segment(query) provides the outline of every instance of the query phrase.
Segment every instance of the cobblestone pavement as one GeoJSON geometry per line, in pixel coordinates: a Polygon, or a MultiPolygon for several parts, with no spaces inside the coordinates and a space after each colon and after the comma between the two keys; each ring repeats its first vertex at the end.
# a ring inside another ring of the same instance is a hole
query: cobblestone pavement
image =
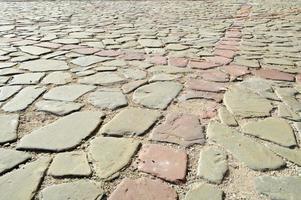
{"type": "Polygon", "coordinates": [[[225,0],[219,1],[99,1],[0,2],[0,200],[28,200],[32,199],[55,200],[205,200],[250,200],[269,199],[300,200],[301,182],[301,151],[299,147],[301,131],[301,1],[274,1],[252,0],[248,1],[225,0]]]}

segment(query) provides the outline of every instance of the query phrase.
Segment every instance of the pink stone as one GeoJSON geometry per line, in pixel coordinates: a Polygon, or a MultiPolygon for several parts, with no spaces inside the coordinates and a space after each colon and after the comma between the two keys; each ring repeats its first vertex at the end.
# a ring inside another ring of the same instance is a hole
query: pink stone
{"type": "Polygon", "coordinates": [[[189,146],[193,144],[204,144],[205,140],[205,137],[203,132],[203,128],[201,125],[197,116],[189,114],[177,113],[169,113],[166,117],[166,119],[163,124],[160,125],[153,130],[149,138],[153,140],[160,141],[174,143],[185,146],[185,147],[189,146]]]}
{"type": "Polygon", "coordinates": [[[176,191],[167,185],[167,184],[160,180],[155,179],[155,180],[148,178],[142,177],[144,178],[135,179],[135,180],[127,178],[123,179],[119,185],[117,187],[112,193],[108,199],[109,200],[176,200],[178,199],[176,191]]]}
{"type": "Polygon", "coordinates": [[[60,47],[60,50],[70,50],[78,48],[82,48],[85,46],[77,45],[62,45],[64,46],[60,47]]]}
{"type": "Polygon", "coordinates": [[[121,57],[125,60],[144,60],[145,58],[145,54],[140,52],[126,52],[125,55],[124,55],[121,57]]]}
{"type": "Polygon", "coordinates": [[[122,54],[121,53],[121,52],[113,50],[103,50],[101,51],[96,53],[95,55],[106,57],[116,57],[122,54]]]}
{"type": "Polygon", "coordinates": [[[185,85],[189,89],[202,91],[213,92],[218,92],[225,91],[227,85],[224,83],[211,82],[199,79],[190,79],[192,80],[188,80],[185,85]]]}
{"type": "Polygon", "coordinates": [[[204,69],[202,70],[214,68],[222,65],[216,63],[205,61],[198,61],[190,60],[188,64],[188,65],[190,68],[199,69],[204,69]]]}
{"type": "Polygon", "coordinates": [[[295,79],[295,77],[291,74],[283,72],[273,69],[261,69],[253,72],[256,75],[254,76],[258,76],[262,78],[274,80],[285,81],[294,81],[295,79]]]}
{"type": "Polygon", "coordinates": [[[230,75],[232,79],[236,79],[236,78],[250,73],[250,72],[247,67],[238,65],[231,64],[226,66],[225,67],[224,65],[223,70],[229,74],[230,74],[230,75]]]}
{"type": "Polygon", "coordinates": [[[216,116],[217,114],[217,110],[219,106],[219,104],[215,103],[211,104],[213,103],[207,105],[205,110],[201,111],[199,117],[200,115],[200,119],[210,119],[216,116]]]}
{"type": "Polygon", "coordinates": [[[301,83],[301,74],[297,74],[299,75],[296,75],[296,81],[297,83],[301,83]]]}
{"type": "Polygon", "coordinates": [[[158,65],[166,65],[167,63],[167,58],[162,56],[153,56],[148,59],[150,62],[150,63],[158,65]]]}
{"type": "Polygon", "coordinates": [[[72,50],[72,51],[80,54],[89,55],[93,54],[99,51],[99,49],[95,48],[90,48],[86,47],[88,48],[81,48],[72,50]]]}
{"type": "Polygon", "coordinates": [[[157,144],[144,144],[138,155],[138,171],[142,171],[172,182],[177,182],[185,179],[187,167],[187,155],[184,150],[176,149],[169,147],[157,144]]]}
{"type": "Polygon", "coordinates": [[[229,30],[231,31],[226,31],[225,36],[225,37],[234,38],[241,38],[242,34],[240,31],[234,30],[229,30]]]}
{"type": "Polygon", "coordinates": [[[214,70],[206,71],[205,71],[201,73],[200,74],[200,75],[204,80],[218,82],[228,82],[229,80],[229,75],[219,70],[215,69],[214,70]]]}
{"type": "Polygon", "coordinates": [[[228,58],[233,59],[234,57],[237,53],[235,51],[231,50],[216,49],[214,52],[215,55],[224,57],[228,58]]]}
{"type": "Polygon", "coordinates": [[[186,67],[188,63],[188,59],[184,58],[171,57],[168,59],[168,63],[170,66],[181,67],[186,67]]]}
{"type": "Polygon", "coordinates": [[[49,42],[42,42],[34,45],[41,47],[50,48],[56,49],[62,46],[63,45],[55,43],[49,42]]]}
{"type": "Polygon", "coordinates": [[[212,56],[214,57],[210,57],[206,58],[207,61],[215,63],[222,65],[226,65],[232,62],[233,59],[228,58],[220,56],[212,56]]]}
{"type": "Polygon", "coordinates": [[[240,42],[239,44],[239,41],[232,40],[228,40],[224,39],[220,41],[219,44],[220,45],[224,45],[235,46],[239,46],[240,42]]]}
{"type": "Polygon", "coordinates": [[[214,47],[217,49],[227,50],[238,51],[239,49],[239,47],[234,45],[224,44],[219,44],[214,47]]]}

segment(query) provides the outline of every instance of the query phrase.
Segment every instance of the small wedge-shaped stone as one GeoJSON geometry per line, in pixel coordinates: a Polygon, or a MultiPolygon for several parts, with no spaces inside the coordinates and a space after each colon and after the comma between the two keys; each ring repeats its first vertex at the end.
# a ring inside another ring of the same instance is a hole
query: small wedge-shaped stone
{"type": "Polygon", "coordinates": [[[51,159],[43,157],[20,168],[12,172],[6,174],[0,178],[0,188],[1,200],[31,200],[33,199],[38,188],[43,178],[43,177],[51,159]]]}
{"type": "Polygon", "coordinates": [[[2,107],[3,110],[9,112],[21,111],[24,110],[38,98],[41,94],[45,92],[46,88],[45,87],[31,86],[30,86],[23,89],[12,99],[2,107]]]}
{"type": "Polygon", "coordinates": [[[71,102],[57,101],[47,100],[44,100],[37,102],[35,105],[38,111],[42,111],[51,113],[56,115],[60,115],[60,116],[69,114],[76,111],[80,110],[84,105],[80,103],[71,102]]]}
{"type": "Polygon", "coordinates": [[[217,184],[221,183],[225,174],[228,169],[227,162],[227,157],[225,153],[223,151],[213,147],[210,147],[200,153],[200,158],[199,158],[197,174],[198,176],[206,179],[213,183],[217,183],[217,184]]]}
{"type": "Polygon", "coordinates": [[[224,107],[222,107],[218,109],[218,115],[222,123],[227,125],[230,126],[237,126],[238,124],[236,120],[232,114],[224,107]]]}
{"type": "Polygon", "coordinates": [[[277,156],[270,150],[265,146],[243,135],[234,129],[230,128],[225,125],[215,122],[210,122],[207,128],[207,135],[210,140],[217,143],[221,145],[233,154],[236,159],[242,162],[250,168],[254,170],[258,170],[275,169],[279,168],[285,164],[285,163],[281,158],[277,156]]]}
{"type": "Polygon", "coordinates": [[[13,76],[12,80],[8,83],[11,85],[34,85],[38,83],[45,75],[45,73],[23,73],[25,74],[20,74],[13,76]]]}
{"type": "Polygon", "coordinates": [[[141,87],[135,90],[134,94],[133,95],[133,101],[142,105],[149,108],[161,109],[165,109],[170,103],[179,93],[181,90],[183,86],[181,84],[174,82],[156,82],[141,87]]]}
{"type": "Polygon", "coordinates": [[[252,122],[250,122],[246,124],[242,127],[243,132],[260,138],[266,140],[288,147],[296,145],[296,142],[293,130],[287,121],[284,119],[274,117],[270,117],[263,120],[252,122]]]}
{"type": "Polygon", "coordinates": [[[80,144],[83,140],[93,133],[98,127],[102,120],[103,114],[99,112],[86,111],[74,113],[65,117],[61,118],[54,122],[39,129],[35,130],[31,133],[26,135],[21,139],[17,145],[17,149],[37,150],[56,151],[61,151],[73,148],[80,144]]]}
{"type": "Polygon", "coordinates": [[[0,115],[0,144],[16,140],[17,138],[17,130],[19,122],[19,115],[17,114],[2,114],[4,115],[0,115]]]}
{"type": "Polygon", "coordinates": [[[22,69],[24,69],[35,72],[52,71],[56,71],[65,70],[69,69],[69,67],[65,61],[53,60],[47,59],[41,59],[37,60],[29,61],[21,63],[19,68],[22,69]]]}
{"type": "Polygon", "coordinates": [[[90,158],[94,161],[93,163],[95,167],[96,172],[99,177],[105,179],[109,178],[117,173],[127,165],[136,151],[140,143],[132,139],[119,138],[109,137],[98,137],[92,141],[89,150],[89,154],[90,158]]]}
{"type": "Polygon", "coordinates": [[[127,108],[118,113],[111,121],[104,125],[100,131],[102,134],[107,135],[123,136],[124,135],[141,135],[147,130],[158,120],[161,115],[160,112],[152,110],[137,108],[127,108]]]}
{"type": "Polygon", "coordinates": [[[39,56],[40,55],[51,52],[51,50],[46,48],[34,46],[21,46],[20,49],[22,51],[30,54],[39,56]]]}
{"type": "Polygon", "coordinates": [[[94,200],[98,199],[100,200],[104,194],[104,192],[100,184],[93,181],[85,180],[77,180],[79,181],[65,183],[54,185],[49,186],[42,190],[41,193],[40,199],[43,200],[94,200]]]}
{"type": "Polygon", "coordinates": [[[14,150],[9,149],[5,149],[1,148],[0,151],[0,174],[2,174],[8,171],[31,158],[29,154],[27,153],[22,152],[14,150]]]}
{"type": "Polygon", "coordinates": [[[108,61],[106,60],[111,60],[112,58],[107,57],[103,57],[91,55],[92,56],[85,56],[77,58],[71,61],[71,63],[84,67],[91,66],[89,65],[95,64],[101,62],[108,61]]]}
{"type": "Polygon", "coordinates": [[[266,176],[261,176],[256,178],[255,179],[255,185],[257,192],[268,196],[269,198],[277,200],[299,200],[300,198],[301,184],[301,177],[299,176],[284,176],[280,177],[266,176]]]}
{"type": "Polygon", "coordinates": [[[186,197],[185,195],[185,200],[222,200],[223,198],[223,191],[216,187],[212,185],[204,183],[205,184],[199,184],[195,186],[187,192],[186,197]]]}
{"type": "Polygon", "coordinates": [[[22,86],[2,86],[4,87],[0,87],[0,101],[4,101],[6,100],[21,90],[22,86]]]}
{"type": "Polygon", "coordinates": [[[301,149],[298,147],[292,148],[292,149],[284,147],[277,145],[271,144],[267,144],[268,147],[274,152],[282,157],[283,157],[288,160],[300,166],[301,166],[301,149]]]}
{"type": "Polygon", "coordinates": [[[122,91],[127,94],[128,93],[129,93],[141,86],[147,83],[147,80],[136,80],[138,81],[134,81],[124,84],[122,87],[122,91]]]}

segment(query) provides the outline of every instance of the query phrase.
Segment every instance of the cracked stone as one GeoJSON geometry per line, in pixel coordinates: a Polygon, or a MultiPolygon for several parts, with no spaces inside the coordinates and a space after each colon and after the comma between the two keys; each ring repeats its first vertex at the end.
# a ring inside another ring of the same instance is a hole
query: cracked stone
{"type": "Polygon", "coordinates": [[[31,158],[30,154],[14,150],[8,149],[0,148],[0,174],[6,173],[7,172],[20,164],[21,164],[25,162],[31,158]]]}
{"type": "Polygon", "coordinates": [[[79,111],[84,105],[80,103],[68,102],[58,101],[46,100],[42,100],[38,102],[35,105],[38,111],[42,111],[51,113],[57,115],[61,116],[69,114],[76,111],[79,111]]]}
{"type": "Polygon", "coordinates": [[[238,124],[235,118],[225,107],[222,107],[218,109],[218,115],[222,123],[227,125],[230,126],[238,126],[238,124]]]}
{"type": "Polygon", "coordinates": [[[136,80],[138,81],[134,81],[124,84],[122,87],[122,91],[127,94],[133,91],[143,85],[147,83],[147,80],[136,80]]]}

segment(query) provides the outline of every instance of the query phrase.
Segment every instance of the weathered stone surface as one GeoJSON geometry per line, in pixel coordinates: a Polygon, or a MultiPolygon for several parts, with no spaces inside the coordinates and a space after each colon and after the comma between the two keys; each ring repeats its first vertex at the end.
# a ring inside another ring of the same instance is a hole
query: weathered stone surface
{"type": "Polygon", "coordinates": [[[86,67],[97,63],[102,62],[109,60],[111,60],[111,58],[105,57],[103,57],[91,55],[92,56],[85,56],[81,57],[71,60],[71,63],[77,65],[84,67],[86,67]]]}
{"type": "Polygon", "coordinates": [[[54,71],[58,71],[70,69],[66,62],[62,61],[47,59],[39,59],[37,60],[30,61],[24,62],[22,62],[19,67],[21,69],[25,69],[34,72],[54,71]]]}
{"type": "Polygon", "coordinates": [[[121,111],[109,122],[102,127],[100,131],[102,134],[107,135],[123,136],[124,135],[142,135],[146,131],[159,119],[161,115],[160,112],[152,110],[137,108],[128,108],[121,111]],[[139,121],[139,123],[136,122],[139,121]]]}
{"type": "Polygon", "coordinates": [[[118,89],[102,88],[104,89],[100,89],[88,95],[88,101],[93,105],[100,108],[105,109],[109,109],[113,110],[118,108],[126,106],[128,104],[125,95],[118,89]]]}
{"type": "Polygon", "coordinates": [[[223,94],[221,93],[217,93],[201,91],[189,90],[187,90],[183,92],[181,96],[178,97],[179,101],[186,101],[192,99],[202,99],[213,100],[217,102],[221,102],[223,98],[223,94]]]}
{"type": "Polygon", "coordinates": [[[234,129],[228,127],[219,123],[215,122],[210,122],[207,128],[207,135],[210,140],[217,143],[221,145],[225,148],[232,153],[235,158],[242,162],[250,168],[254,170],[258,170],[275,169],[279,168],[285,164],[285,163],[280,157],[276,156],[273,152],[263,145],[243,135],[234,129]]]}
{"type": "Polygon", "coordinates": [[[122,91],[127,94],[133,91],[139,87],[147,83],[147,80],[136,80],[138,81],[134,81],[124,84],[122,87],[122,91]]]}
{"type": "Polygon", "coordinates": [[[221,183],[225,174],[228,169],[227,161],[227,157],[225,153],[219,149],[213,147],[209,147],[209,148],[202,151],[201,151],[199,160],[198,165],[197,175],[213,183],[217,184],[221,183]]]}
{"type": "Polygon", "coordinates": [[[273,69],[262,69],[255,71],[255,75],[263,78],[275,80],[284,81],[294,81],[295,77],[292,75],[288,73],[283,72],[273,69]]]}
{"type": "Polygon", "coordinates": [[[6,68],[4,69],[0,69],[0,74],[1,76],[5,76],[19,74],[23,73],[24,71],[18,69],[12,68],[6,68]]]}
{"type": "Polygon", "coordinates": [[[132,157],[136,151],[140,143],[132,139],[119,138],[109,137],[99,137],[93,140],[92,139],[89,149],[89,157],[94,161],[93,164],[95,168],[97,174],[100,178],[105,179],[118,175],[118,172],[130,163],[132,157]]]}
{"type": "Polygon", "coordinates": [[[186,197],[185,195],[185,200],[222,200],[223,198],[223,191],[216,187],[212,185],[204,183],[205,184],[199,184],[195,186],[187,192],[186,197]]]}
{"type": "Polygon", "coordinates": [[[139,162],[138,163],[138,170],[148,173],[166,180],[173,182],[181,181],[185,179],[187,167],[187,155],[185,151],[181,150],[175,149],[161,145],[155,144],[145,144],[140,151],[138,157],[139,162]]]}
{"type": "Polygon", "coordinates": [[[17,114],[3,114],[1,115],[0,116],[0,144],[16,140],[17,138],[17,130],[19,122],[19,115],[17,114]]]}
{"type": "Polygon", "coordinates": [[[224,83],[220,83],[205,81],[203,80],[194,79],[187,81],[186,84],[185,84],[188,89],[201,91],[214,92],[221,92],[226,90],[227,85],[224,83]]]}
{"type": "Polygon", "coordinates": [[[155,66],[150,68],[149,70],[148,68],[148,71],[154,74],[159,73],[176,74],[185,74],[193,72],[193,70],[192,69],[184,68],[169,66],[165,66],[161,65],[163,66],[158,65],[160,66],[155,66]]]}
{"type": "Polygon", "coordinates": [[[235,118],[225,107],[222,107],[218,109],[218,115],[222,123],[227,125],[230,126],[237,126],[238,124],[235,118]]]}
{"type": "Polygon", "coordinates": [[[115,72],[101,72],[93,75],[89,76],[79,79],[79,82],[82,83],[86,84],[101,85],[111,85],[121,83],[125,81],[127,79],[123,77],[122,76],[115,72]]]}
{"type": "Polygon", "coordinates": [[[55,156],[52,162],[48,171],[48,175],[49,174],[55,177],[67,177],[74,176],[78,177],[87,176],[91,175],[92,172],[90,167],[85,153],[80,151],[81,152],[72,152],[60,153],[55,156]]]}
{"type": "Polygon", "coordinates": [[[22,51],[33,55],[37,55],[37,56],[51,52],[51,50],[47,48],[40,47],[34,46],[21,46],[20,49],[22,51]]]}
{"type": "Polygon", "coordinates": [[[297,99],[296,98],[297,93],[298,95],[298,91],[293,88],[283,88],[277,87],[275,90],[275,92],[280,99],[295,112],[301,112],[301,102],[297,99]]]}
{"type": "Polygon", "coordinates": [[[4,101],[6,100],[21,90],[22,86],[2,86],[4,87],[0,87],[0,101],[4,101]]]}
{"type": "Polygon", "coordinates": [[[81,84],[69,84],[71,85],[66,85],[60,86],[53,88],[43,96],[44,99],[52,100],[67,101],[74,101],[86,93],[94,89],[95,89],[95,87],[81,84]]]}
{"type": "Polygon", "coordinates": [[[43,84],[48,84],[63,85],[67,83],[71,82],[72,78],[70,73],[66,72],[63,72],[59,71],[57,72],[53,72],[47,75],[42,81],[43,84]]]}
{"type": "Polygon", "coordinates": [[[29,86],[25,88],[24,88],[12,99],[2,107],[3,110],[9,112],[21,111],[25,109],[35,101],[41,94],[45,92],[46,88],[44,87],[33,86],[29,86]]]}
{"type": "Polygon", "coordinates": [[[2,174],[8,171],[22,163],[26,162],[27,160],[31,158],[31,156],[27,153],[22,152],[9,149],[0,148],[0,174],[2,174]]]}
{"type": "Polygon", "coordinates": [[[25,74],[21,74],[13,76],[12,80],[10,81],[9,82],[10,85],[33,85],[38,84],[41,79],[45,76],[45,73],[23,73],[25,74]]]}
{"type": "Polygon", "coordinates": [[[104,190],[103,192],[102,187],[100,184],[93,181],[85,180],[80,180],[72,182],[71,182],[53,185],[47,187],[41,191],[41,193],[40,198],[44,200],[65,200],[69,199],[76,200],[92,200],[101,199],[104,194],[104,190]]]}
{"type": "Polygon", "coordinates": [[[159,180],[153,180],[148,178],[144,178],[134,179],[124,178],[121,182],[108,198],[108,200],[149,200],[153,199],[160,200],[177,200],[177,194],[174,189],[170,187],[165,183],[159,180]],[[139,190],[136,189],[139,188],[139,190]]]}
{"type": "Polygon", "coordinates": [[[86,111],[82,112],[77,112],[62,118],[54,122],[39,129],[35,130],[31,133],[25,136],[21,139],[17,145],[17,149],[37,150],[54,151],[61,151],[73,148],[78,145],[86,138],[94,132],[98,127],[102,120],[103,114],[98,112],[86,111]]]}
{"type": "Polygon", "coordinates": [[[263,120],[252,122],[250,122],[246,124],[242,127],[243,132],[260,138],[266,140],[288,147],[296,145],[296,142],[293,130],[287,121],[283,119],[274,117],[270,117],[263,120]]]}
{"type": "Polygon", "coordinates": [[[166,116],[166,119],[163,124],[162,124],[157,127],[151,132],[150,139],[158,141],[161,141],[175,143],[185,146],[189,146],[193,144],[204,144],[205,140],[205,136],[203,132],[203,128],[200,123],[198,117],[194,115],[178,113],[171,113],[166,116]]]}
{"type": "Polygon", "coordinates": [[[23,166],[17,170],[10,173],[5,174],[4,176],[0,177],[0,186],[1,184],[0,191],[2,200],[29,200],[33,199],[38,188],[44,176],[44,174],[49,164],[50,158],[42,157],[35,161],[23,166]]]}
{"type": "Polygon", "coordinates": [[[135,90],[135,91],[133,95],[133,101],[142,105],[149,108],[161,109],[165,109],[170,103],[178,94],[181,90],[182,89],[182,85],[178,83],[174,82],[156,82],[141,87],[135,90]]]}
{"type": "Polygon", "coordinates": [[[158,73],[160,74],[154,74],[149,80],[149,82],[164,81],[172,81],[177,79],[180,78],[180,75],[167,74],[163,73],[158,73]]]}
{"type": "Polygon", "coordinates": [[[142,45],[140,46],[154,48],[158,47],[162,47],[163,45],[163,44],[160,40],[152,39],[140,39],[138,42],[142,45]]]}
{"type": "Polygon", "coordinates": [[[294,121],[301,121],[301,116],[297,114],[297,113],[290,109],[290,107],[289,107],[283,103],[278,105],[278,116],[282,118],[294,121]]]}
{"type": "Polygon", "coordinates": [[[137,80],[146,78],[147,73],[146,72],[139,69],[135,69],[129,68],[130,69],[125,69],[121,70],[121,72],[125,77],[130,79],[137,80]]]}
{"type": "Polygon", "coordinates": [[[42,111],[51,113],[53,114],[63,116],[61,115],[66,115],[79,110],[83,107],[83,104],[79,103],[69,102],[59,101],[45,100],[41,100],[35,104],[35,108],[36,107],[38,111],[42,111]]]}
{"type": "Polygon", "coordinates": [[[300,198],[301,182],[301,177],[299,176],[282,176],[280,177],[266,176],[255,177],[255,185],[257,192],[268,196],[269,198],[274,199],[294,200],[298,200],[300,198]]]}
{"type": "Polygon", "coordinates": [[[301,166],[301,151],[299,147],[292,148],[288,148],[277,145],[269,144],[266,145],[274,152],[282,157],[283,157],[288,160],[300,166],[301,166]]]}

